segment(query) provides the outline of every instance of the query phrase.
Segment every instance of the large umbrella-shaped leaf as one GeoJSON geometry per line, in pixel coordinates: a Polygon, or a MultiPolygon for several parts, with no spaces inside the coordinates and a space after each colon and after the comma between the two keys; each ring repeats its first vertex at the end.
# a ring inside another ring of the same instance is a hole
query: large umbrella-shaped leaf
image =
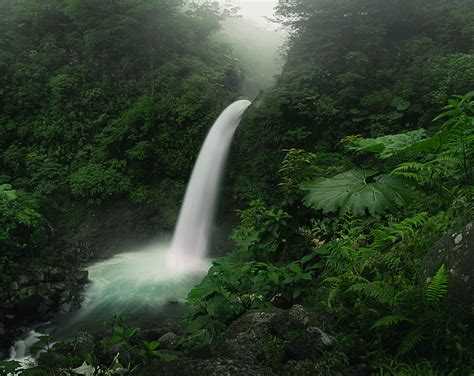
{"type": "Polygon", "coordinates": [[[408,203],[411,199],[411,192],[407,185],[407,181],[400,177],[388,175],[377,175],[377,172],[370,170],[354,169],[330,178],[323,178],[303,184],[302,189],[309,191],[304,200],[305,205],[317,210],[321,210],[325,213],[340,211],[342,213],[350,211],[358,215],[364,215],[367,209],[372,214],[377,213],[382,214],[391,209],[408,203]]]}

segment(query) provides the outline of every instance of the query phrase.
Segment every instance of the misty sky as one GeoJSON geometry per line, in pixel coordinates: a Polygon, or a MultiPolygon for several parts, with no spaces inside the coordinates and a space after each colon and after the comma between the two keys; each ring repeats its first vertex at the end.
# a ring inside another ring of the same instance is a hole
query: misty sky
{"type": "Polygon", "coordinates": [[[220,0],[221,3],[229,2],[239,6],[241,9],[242,16],[256,21],[261,24],[273,27],[273,25],[265,20],[264,17],[271,17],[273,14],[273,10],[274,6],[278,3],[278,0],[220,0]]]}

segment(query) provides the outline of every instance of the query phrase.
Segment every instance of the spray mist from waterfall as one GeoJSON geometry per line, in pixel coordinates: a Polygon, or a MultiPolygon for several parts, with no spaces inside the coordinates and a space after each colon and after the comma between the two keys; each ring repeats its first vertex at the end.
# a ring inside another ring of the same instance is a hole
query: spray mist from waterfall
{"type": "Polygon", "coordinates": [[[233,136],[244,112],[252,102],[245,100],[240,100],[227,107],[214,124],[206,139],[194,168],[180,213],[171,246],[168,255],[168,267],[180,270],[192,268],[204,258],[209,244],[209,235],[214,215],[223,169],[233,136]]]}

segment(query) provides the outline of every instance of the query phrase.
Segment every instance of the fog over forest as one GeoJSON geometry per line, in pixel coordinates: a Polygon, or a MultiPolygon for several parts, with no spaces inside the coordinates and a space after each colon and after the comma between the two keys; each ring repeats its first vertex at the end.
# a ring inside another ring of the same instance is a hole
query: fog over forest
{"type": "Polygon", "coordinates": [[[278,0],[258,0],[254,1],[250,0],[220,0],[221,3],[226,4],[231,4],[239,7],[242,15],[244,19],[248,19],[256,22],[263,26],[270,28],[275,28],[276,26],[264,18],[268,17],[272,17],[274,7],[278,4],[278,0]]]}
{"type": "Polygon", "coordinates": [[[280,26],[270,20],[273,15],[277,0],[261,0],[257,1],[243,0],[221,0],[221,5],[238,7],[238,16],[230,18],[223,22],[221,34],[222,39],[232,46],[234,57],[241,63],[243,76],[242,89],[243,94],[253,100],[261,91],[270,87],[275,83],[275,75],[279,74],[282,68],[281,49],[285,39],[285,33],[280,26]]]}

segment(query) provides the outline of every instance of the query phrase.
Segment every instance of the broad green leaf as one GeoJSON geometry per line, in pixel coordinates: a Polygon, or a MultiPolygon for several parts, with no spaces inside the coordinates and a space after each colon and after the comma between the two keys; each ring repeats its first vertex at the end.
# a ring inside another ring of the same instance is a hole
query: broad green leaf
{"type": "Polygon", "coordinates": [[[294,290],[293,293],[293,299],[295,299],[299,297],[299,295],[300,297],[303,291],[300,289],[298,288],[294,290]]]}
{"type": "Polygon", "coordinates": [[[363,215],[367,211],[372,214],[377,213],[382,214],[389,210],[407,203],[411,200],[412,196],[411,192],[407,187],[407,181],[399,177],[387,175],[376,176],[377,173],[371,170],[354,169],[338,175],[332,178],[327,178],[319,179],[303,184],[302,189],[309,191],[304,200],[305,205],[317,210],[321,210],[325,213],[340,211],[342,214],[351,211],[357,215],[363,215]]]}
{"type": "Polygon", "coordinates": [[[0,373],[6,372],[5,373],[6,375],[13,374],[17,369],[21,368],[21,363],[17,361],[0,361],[0,373]]]}
{"type": "Polygon", "coordinates": [[[405,111],[409,109],[411,105],[411,103],[410,102],[405,100],[402,98],[396,98],[392,100],[391,105],[391,106],[395,108],[399,111],[405,111]]]}
{"type": "Polygon", "coordinates": [[[293,263],[288,265],[288,269],[295,273],[301,273],[302,271],[302,270],[300,266],[293,263]]]}
{"type": "Polygon", "coordinates": [[[311,260],[315,257],[315,253],[304,256],[301,260],[301,263],[304,264],[311,260]]]}
{"type": "Polygon", "coordinates": [[[270,270],[268,273],[268,276],[271,281],[276,284],[278,284],[279,280],[279,278],[278,274],[274,271],[270,270]]]}

